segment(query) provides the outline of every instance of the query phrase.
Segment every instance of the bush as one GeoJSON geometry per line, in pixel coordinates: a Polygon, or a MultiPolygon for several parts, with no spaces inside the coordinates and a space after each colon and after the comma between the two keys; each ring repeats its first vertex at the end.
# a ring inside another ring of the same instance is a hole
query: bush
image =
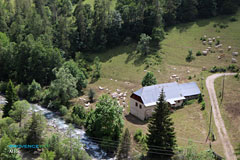
{"type": "Polygon", "coordinates": [[[201,93],[198,97],[198,103],[201,103],[203,101],[203,97],[201,93]]]}
{"type": "Polygon", "coordinates": [[[222,67],[218,67],[214,66],[215,67],[212,67],[210,71],[211,73],[222,72],[226,72],[226,68],[222,67]]]}
{"type": "Polygon", "coordinates": [[[94,102],[95,92],[93,89],[90,89],[88,95],[89,99],[91,103],[94,102]]]}
{"type": "Polygon", "coordinates": [[[205,37],[201,37],[200,40],[202,41],[206,41],[206,38],[205,37]]]}
{"type": "Polygon", "coordinates": [[[218,39],[217,39],[215,44],[216,46],[220,44],[220,40],[218,39]]]}
{"type": "Polygon", "coordinates": [[[147,139],[146,135],[144,135],[141,129],[137,129],[134,135],[134,140],[138,143],[142,143],[140,144],[145,145],[147,143],[147,139]]]}
{"type": "Polygon", "coordinates": [[[61,115],[63,116],[67,115],[68,111],[67,107],[63,105],[61,105],[59,110],[61,115]]]}
{"type": "Polygon", "coordinates": [[[189,75],[188,80],[191,80],[193,78],[190,76],[189,75]]]}
{"type": "Polygon", "coordinates": [[[205,110],[205,103],[204,100],[201,104],[201,110],[205,110]]]}
{"type": "Polygon", "coordinates": [[[191,99],[193,100],[188,100],[184,101],[183,105],[190,105],[194,103],[195,101],[195,99],[191,99]]]}
{"type": "Polygon", "coordinates": [[[141,129],[137,129],[134,135],[134,139],[136,142],[140,142],[141,138],[142,140],[143,134],[141,129]]]}
{"type": "Polygon", "coordinates": [[[238,21],[236,17],[231,17],[230,20],[232,22],[238,21]]]}
{"type": "Polygon", "coordinates": [[[227,69],[229,71],[234,72],[238,72],[239,71],[239,67],[233,64],[232,64],[228,66],[227,69]]]}
{"type": "Polygon", "coordinates": [[[240,78],[240,76],[238,72],[234,77],[239,80],[240,78]]]}
{"type": "Polygon", "coordinates": [[[191,49],[190,51],[189,49],[188,53],[189,53],[186,58],[186,61],[189,62],[193,61],[195,58],[192,54],[193,54],[191,49]]]}
{"type": "Polygon", "coordinates": [[[199,50],[196,54],[196,56],[201,56],[202,54],[199,50]]]}

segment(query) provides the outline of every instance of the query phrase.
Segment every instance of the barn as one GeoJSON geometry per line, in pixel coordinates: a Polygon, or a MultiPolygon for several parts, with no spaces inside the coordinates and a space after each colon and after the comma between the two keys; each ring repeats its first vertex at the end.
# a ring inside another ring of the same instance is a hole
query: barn
{"type": "Polygon", "coordinates": [[[176,82],[171,82],[173,83],[156,84],[158,85],[147,86],[140,89],[135,92],[134,91],[130,97],[130,113],[138,118],[142,120],[145,120],[151,117],[153,111],[159,98],[162,88],[165,94],[165,100],[174,108],[181,106],[182,106],[184,101],[187,100],[198,98],[198,95],[201,94],[201,93],[196,83],[194,82],[180,84],[176,82]]]}

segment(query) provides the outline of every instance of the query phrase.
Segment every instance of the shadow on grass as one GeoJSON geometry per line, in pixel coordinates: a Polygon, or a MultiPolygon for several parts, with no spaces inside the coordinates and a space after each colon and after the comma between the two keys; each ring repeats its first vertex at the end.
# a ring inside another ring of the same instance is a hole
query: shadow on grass
{"type": "Polygon", "coordinates": [[[137,118],[131,114],[130,113],[127,115],[125,115],[126,120],[134,124],[140,125],[144,125],[147,124],[147,121],[142,121],[137,118]]]}

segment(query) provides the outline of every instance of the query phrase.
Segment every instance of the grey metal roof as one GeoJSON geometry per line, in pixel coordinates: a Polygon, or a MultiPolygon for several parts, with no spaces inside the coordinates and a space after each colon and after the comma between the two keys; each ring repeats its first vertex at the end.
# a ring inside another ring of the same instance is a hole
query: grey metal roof
{"type": "Polygon", "coordinates": [[[197,95],[201,93],[200,90],[195,82],[191,82],[189,83],[179,84],[180,89],[183,96],[188,96],[197,95]]]}
{"type": "Polygon", "coordinates": [[[173,101],[177,100],[181,100],[186,98],[183,96],[195,95],[200,93],[200,91],[196,83],[194,82],[182,84],[178,84],[177,82],[173,82],[171,83],[167,83],[150,86],[144,87],[133,93],[136,95],[140,97],[141,97],[142,100],[145,106],[151,106],[156,104],[160,95],[162,89],[162,87],[165,94],[165,100],[172,104],[176,103],[173,101]]]}

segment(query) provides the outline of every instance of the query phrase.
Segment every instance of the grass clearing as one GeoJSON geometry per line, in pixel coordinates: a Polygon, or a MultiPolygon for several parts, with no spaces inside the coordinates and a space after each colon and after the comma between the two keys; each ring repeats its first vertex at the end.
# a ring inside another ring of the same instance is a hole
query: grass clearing
{"type": "Polygon", "coordinates": [[[239,101],[240,93],[240,81],[235,78],[233,77],[235,76],[227,76],[225,77],[224,88],[224,95],[222,103],[221,102],[221,97],[222,87],[223,77],[216,79],[215,84],[215,88],[218,100],[220,105],[220,109],[225,125],[229,135],[230,141],[235,149],[240,142],[240,136],[239,138],[240,132],[240,125],[239,127],[240,121],[240,99],[239,101]]]}
{"type": "MultiPolygon", "coordinates": [[[[175,74],[180,78],[179,82],[182,83],[194,81],[196,82],[204,95],[204,99],[206,103],[206,107],[204,111],[200,110],[201,106],[196,102],[181,109],[177,110],[172,114],[177,136],[177,142],[179,146],[185,146],[188,144],[188,140],[192,139],[195,143],[199,151],[209,148],[209,143],[205,143],[205,142],[209,128],[210,119],[209,121],[211,104],[205,83],[206,77],[212,74],[207,71],[202,72],[202,67],[205,66],[209,71],[214,65],[226,67],[231,64],[232,52],[236,51],[240,52],[240,48],[239,44],[240,38],[240,21],[230,22],[230,17],[222,16],[204,20],[200,20],[194,23],[181,24],[171,28],[167,32],[166,39],[161,42],[161,49],[156,54],[161,56],[161,60],[153,56],[145,58],[136,52],[136,44],[130,44],[127,46],[121,46],[113,48],[103,52],[89,54],[89,58],[94,59],[94,57],[99,56],[102,65],[101,78],[96,82],[88,85],[88,87],[85,91],[86,94],[90,87],[95,90],[98,98],[102,94],[112,93],[119,89],[124,92],[127,91],[127,104],[129,104],[129,97],[133,89],[135,91],[141,88],[141,82],[146,73],[144,70],[151,71],[153,72],[159,84],[160,83],[172,82],[176,80],[169,77],[175,74]],[[208,54],[207,56],[196,56],[196,52],[204,50],[210,46],[206,45],[205,47],[199,39],[205,35],[212,37],[220,36],[220,41],[223,45],[224,53],[217,52],[208,54]],[[220,22],[228,24],[228,27],[217,32],[213,25],[220,22]],[[189,63],[185,60],[189,49],[193,49],[193,54],[196,59],[189,63]],[[158,62],[158,65],[152,65],[146,69],[146,62],[158,62]],[[99,85],[110,90],[111,91],[101,90],[98,89],[99,85]],[[232,46],[232,51],[227,51],[228,45],[232,46]],[[222,54],[226,56],[219,60],[217,59],[222,54]],[[193,79],[188,79],[190,75],[193,79]]],[[[125,108],[124,116],[125,122],[125,127],[128,127],[132,136],[138,128],[142,129],[146,134],[147,130],[147,123],[142,122],[129,115],[129,106],[125,108]]],[[[215,123],[213,123],[213,131],[216,137],[216,141],[212,143],[213,150],[222,156],[224,156],[223,148],[216,129],[215,123]]],[[[240,56],[235,57],[238,61],[237,65],[240,65],[240,56]]],[[[240,20],[240,12],[238,12],[235,17],[240,20]]],[[[137,148],[137,144],[133,143],[133,148],[137,148]]]]}

